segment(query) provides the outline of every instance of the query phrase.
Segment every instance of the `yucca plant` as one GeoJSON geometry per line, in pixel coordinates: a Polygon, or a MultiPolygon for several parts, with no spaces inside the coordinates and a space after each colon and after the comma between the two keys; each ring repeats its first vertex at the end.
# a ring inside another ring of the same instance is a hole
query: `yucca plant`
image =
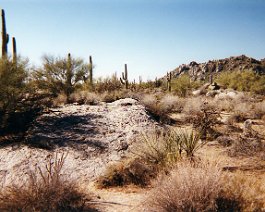
{"type": "Polygon", "coordinates": [[[146,162],[147,164],[156,165],[160,168],[166,168],[170,166],[180,159],[180,148],[181,146],[176,140],[175,134],[170,130],[161,130],[155,129],[147,134],[142,134],[141,138],[141,142],[139,146],[138,146],[133,150],[132,151],[133,154],[138,156],[141,160],[146,162]]]}
{"type": "Polygon", "coordinates": [[[194,153],[205,143],[200,143],[200,134],[193,130],[189,131],[178,130],[175,136],[176,136],[175,140],[180,146],[180,150],[183,151],[181,150],[185,151],[187,157],[189,158],[193,158],[194,157],[194,153]]]}

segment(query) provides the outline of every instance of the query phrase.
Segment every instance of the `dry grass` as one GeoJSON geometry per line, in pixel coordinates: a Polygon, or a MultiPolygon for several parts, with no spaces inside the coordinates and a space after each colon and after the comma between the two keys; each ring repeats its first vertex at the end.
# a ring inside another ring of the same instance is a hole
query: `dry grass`
{"type": "Polygon", "coordinates": [[[54,97],[52,105],[56,107],[62,106],[66,104],[67,102],[67,96],[63,93],[59,94],[55,99],[54,97]]]}
{"type": "Polygon", "coordinates": [[[192,97],[187,99],[186,100],[183,108],[183,112],[189,115],[193,115],[199,113],[200,113],[201,110],[203,106],[205,100],[203,98],[199,97],[192,97]]]}
{"type": "Polygon", "coordinates": [[[158,181],[157,186],[151,193],[149,198],[145,204],[150,211],[170,212],[175,211],[214,211],[216,208],[215,200],[218,196],[221,189],[220,181],[221,177],[221,169],[214,165],[205,165],[195,166],[189,163],[183,163],[178,165],[176,169],[173,170],[169,176],[165,176],[158,181]]]}
{"type": "Polygon", "coordinates": [[[0,194],[0,211],[45,211],[49,212],[56,211],[93,211],[92,207],[89,207],[88,202],[91,199],[83,193],[78,190],[76,184],[73,182],[62,178],[61,172],[66,156],[62,154],[60,158],[56,155],[54,159],[50,158],[45,170],[38,168],[38,171],[32,172],[29,174],[29,178],[28,183],[22,186],[14,185],[3,189],[0,194]]]}
{"type": "Polygon", "coordinates": [[[239,137],[233,144],[229,150],[228,149],[229,156],[234,156],[232,157],[239,156],[257,156],[259,155],[264,157],[265,148],[265,144],[258,138],[249,138],[239,137]]]}
{"type": "Polygon", "coordinates": [[[180,139],[175,132],[168,129],[167,130],[163,129],[153,129],[147,133],[142,135],[137,146],[136,144],[132,150],[132,153],[138,157],[145,163],[156,167],[157,170],[161,170],[166,169],[170,167],[180,160],[181,156],[181,150],[182,152],[181,146],[180,139]]]}
{"type": "Polygon", "coordinates": [[[169,94],[166,95],[161,98],[160,102],[160,106],[162,109],[163,110],[169,112],[167,113],[174,112],[181,112],[183,108],[184,104],[184,100],[181,98],[180,98],[177,96],[169,94]]]}
{"type": "Polygon", "coordinates": [[[147,111],[158,121],[169,124],[173,121],[169,116],[171,113],[176,112],[180,112],[182,109],[184,104],[184,100],[178,97],[179,96],[169,95],[163,96],[163,94],[157,93],[155,94],[148,94],[142,95],[141,99],[140,97],[140,102],[144,105],[147,111]]]}
{"type": "Polygon", "coordinates": [[[155,130],[147,134],[143,134],[139,144],[134,146],[131,151],[134,157],[130,160],[120,162],[109,166],[103,176],[99,177],[97,183],[98,187],[102,188],[127,185],[132,184],[142,186],[150,185],[151,180],[155,178],[160,172],[167,172],[173,168],[176,164],[176,163],[185,158],[195,160],[195,153],[202,145],[199,141],[199,136],[193,131],[189,132],[185,131],[161,130],[153,129],[155,130]]]}
{"type": "Polygon", "coordinates": [[[82,104],[87,104],[94,105],[98,104],[100,100],[99,95],[97,95],[97,94],[93,92],[84,91],[80,90],[82,91],[76,91],[75,93],[71,94],[70,98],[70,102],[72,102],[82,104]]]}
{"type": "Polygon", "coordinates": [[[132,185],[142,186],[140,187],[150,184],[151,179],[155,178],[157,174],[153,167],[144,163],[138,159],[133,159],[119,162],[108,166],[104,174],[98,178],[97,182],[96,183],[98,188],[103,188],[116,187],[129,185],[134,184],[132,185]]]}
{"type": "Polygon", "coordinates": [[[143,208],[149,211],[158,211],[163,212],[182,211],[197,212],[204,211],[263,211],[265,208],[265,190],[264,181],[257,179],[253,180],[253,176],[249,177],[242,173],[228,173],[221,170],[220,166],[216,164],[202,163],[201,164],[181,163],[167,176],[163,176],[158,180],[155,188],[150,193],[148,198],[144,203],[143,208]]]}
{"type": "Polygon", "coordinates": [[[222,201],[227,203],[218,211],[232,211],[230,207],[234,206],[234,208],[242,209],[240,211],[265,211],[265,187],[264,180],[261,180],[253,176],[249,176],[242,172],[237,172],[235,173],[228,173],[223,176],[222,181],[222,190],[220,196],[220,198],[218,199],[220,206],[222,201]]]}
{"type": "Polygon", "coordinates": [[[257,118],[261,119],[265,114],[265,101],[261,101],[263,102],[259,102],[255,104],[254,103],[254,107],[253,111],[254,109],[254,114],[255,118],[257,118]]]}

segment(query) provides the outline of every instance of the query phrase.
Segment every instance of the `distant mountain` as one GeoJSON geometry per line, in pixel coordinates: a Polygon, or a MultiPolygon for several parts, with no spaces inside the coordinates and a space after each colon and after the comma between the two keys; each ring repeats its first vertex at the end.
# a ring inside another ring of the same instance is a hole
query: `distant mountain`
{"type": "MultiPolygon", "coordinates": [[[[245,56],[246,55],[240,55],[242,56],[237,56],[223,59],[215,60],[209,60],[208,62],[202,63],[198,63],[194,61],[193,61],[188,64],[183,64],[178,67],[172,71],[171,72],[173,78],[176,78],[186,73],[189,74],[190,77],[195,80],[203,80],[207,78],[210,74],[214,75],[224,71],[250,70],[260,74],[265,74],[265,58],[261,60],[257,60],[253,58],[245,56]]],[[[162,78],[165,80],[166,76],[162,78]]]]}

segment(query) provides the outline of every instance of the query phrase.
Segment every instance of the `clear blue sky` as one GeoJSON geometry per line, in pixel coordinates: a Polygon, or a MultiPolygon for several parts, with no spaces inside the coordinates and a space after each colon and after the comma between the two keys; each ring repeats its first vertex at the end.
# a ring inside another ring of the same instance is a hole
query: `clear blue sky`
{"type": "Polygon", "coordinates": [[[145,80],[162,76],[168,71],[183,63],[187,63],[193,60],[200,62],[237,55],[245,54],[258,59],[265,58],[265,0],[260,0],[0,0],[0,7],[5,9],[8,33],[17,38],[17,46],[19,54],[30,59],[32,63],[37,65],[41,63],[41,55],[50,54],[57,56],[65,56],[69,51],[74,56],[88,60],[89,55],[93,56],[96,76],[106,76],[116,72],[120,75],[124,67],[124,63],[128,63],[129,76],[131,80],[141,75],[145,80]]]}

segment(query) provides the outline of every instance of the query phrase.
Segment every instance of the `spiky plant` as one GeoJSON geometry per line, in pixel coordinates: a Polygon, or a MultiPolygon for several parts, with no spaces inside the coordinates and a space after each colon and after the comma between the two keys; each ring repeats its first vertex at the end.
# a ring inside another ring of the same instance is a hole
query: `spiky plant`
{"type": "Polygon", "coordinates": [[[176,141],[177,139],[181,146],[181,150],[185,151],[186,155],[188,158],[192,158],[194,157],[194,153],[203,145],[204,145],[204,143],[200,143],[200,135],[196,132],[192,130],[190,131],[186,131],[180,130],[176,132],[176,141]]]}

